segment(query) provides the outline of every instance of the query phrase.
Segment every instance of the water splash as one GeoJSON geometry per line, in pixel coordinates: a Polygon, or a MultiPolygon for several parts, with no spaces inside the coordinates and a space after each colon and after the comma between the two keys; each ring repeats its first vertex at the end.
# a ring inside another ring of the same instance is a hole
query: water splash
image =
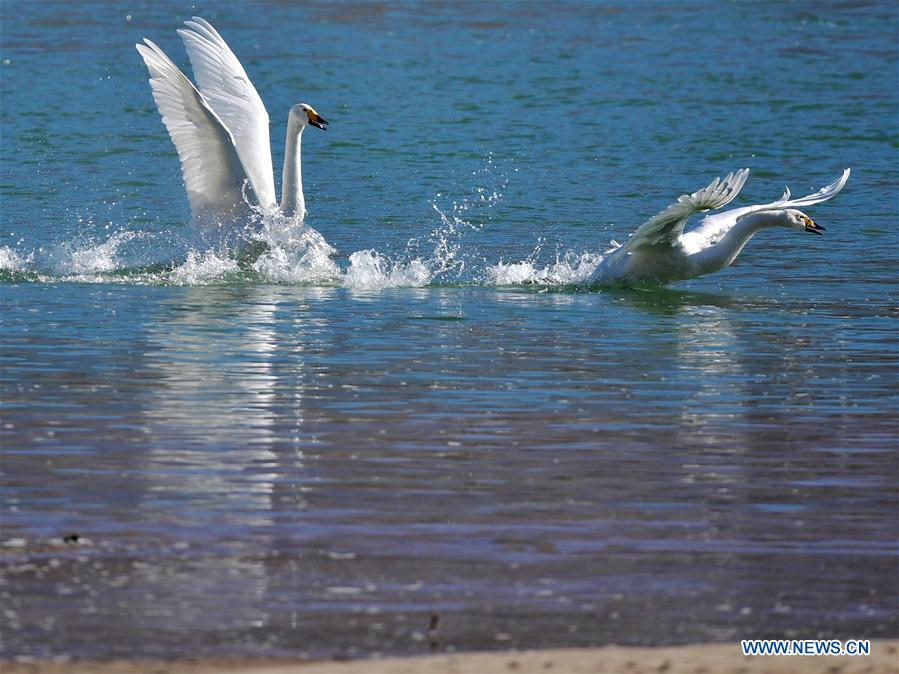
{"type": "Polygon", "coordinates": [[[318,231],[301,223],[296,222],[277,213],[267,217],[261,230],[255,238],[256,242],[262,245],[262,252],[251,266],[263,281],[282,284],[337,283],[341,275],[340,269],[331,257],[337,252],[318,231]]]}
{"type": "Polygon", "coordinates": [[[571,285],[581,285],[589,282],[594,272],[604,257],[622,245],[612,238],[609,242],[609,247],[601,253],[585,252],[579,253],[569,250],[562,254],[557,248],[554,261],[541,267],[538,261],[545,242],[541,239],[532,253],[524,261],[507,263],[501,260],[494,265],[487,265],[485,284],[498,286],[531,284],[548,286],[571,285]]]}
{"type": "Polygon", "coordinates": [[[428,262],[416,258],[406,262],[393,260],[374,250],[355,251],[349,258],[350,264],[342,279],[344,286],[355,289],[374,290],[402,287],[420,287],[429,284],[434,276],[434,272],[428,262]]]}
{"type": "Polygon", "coordinates": [[[23,258],[16,250],[8,246],[0,246],[0,271],[7,272],[27,272],[33,264],[34,256],[33,252],[23,258]]]}
{"type": "Polygon", "coordinates": [[[137,239],[147,238],[147,234],[123,230],[114,233],[105,241],[101,243],[79,247],[69,244],[62,247],[63,256],[57,261],[57,271],[67,276],[90,276],[98,273],[114,271],[123,267],[123,262],[120,258],[120,249],[126,244],[137,239]]]}
{"type": "Polygon", "coordinates": [[[240,242],[229,246],[220,243],[213,248],[204,250],[190,249],[185,262],[173,268],[161,282],[181,285],[204,285],[237,282],[242,283],[311,284],[334,284],[339,282],[341,271],[332,258],[337,251],[328,244],[320,233],[310,227],[275,214],[267,218],[258,229],[247,229],[233,240],[240,242]]]}
{"type": "Polygon", "coordinates": [[[423,246],[416,240],[411,241],[403,253],[393,256],[371,249],[356,251],[349,256],[347,267],[343,271],[332,258],[337,253],[316,230],[307,228],[277,234],[261,232],[256,251],[237,253],[226,248],[189,249],[183,261],[126,266],[120,253],[123,244],[150,239],[149,235],[126,231],[115,233],[106,241],[80,248],[70,243],[52,252],[52,272],[41,271],[47,264],[36,263],[34,252],[25,255],[8,246],[0,247],[0,272],[5,280],[74,281],[92,283],[140,283],[166,285],[201,285],[269,283],[292,285],[334,285],[363,290],[426,286],[443,277],[449,277],[451,283],[497,286],[526,285],[558,286],[585,283],[603,257],[593,253],[557,252],[554,260],[544,264],[540,262],[541,243],[527,259],[515,262],[500,261],[492,265],[477,260],[475,252],[465,247],[460,222],[434,208],[440,213],[444,226],[435,229],[427,241],[431,250],[426,256],[413,254],[423,246]]]}
{"type": "Polygon", "coordinates": [[[317,230],[275,211],[257,211],[254,219],[242,227],[205,230],[185,228],[164,234],[143,231],[117,230],[104,241],[70,242],[35,253],[25,255],[10,246],[0,247],[0,269],[6,277],[104,282],[192,285],[260,283],[338,285],[354,289],[378,290],[386,288],[427,286],[433,282],[498,286],[532,284],[548,286],[578,284],[588,279],[602,257],[594,253],[556,252],[555,260],[544,265],[539,261],[543,242],[523,261],[489,263],[479,249],[477,235],[497,217],[496,206],[501,203],[508,178],[494,166],[492,157],[488,157],[483,166],[472,172],[474,186],[466,196],[451,201],[439,192],[430,205],[438,220],[424,237],[412,237],[401,252],[390,254],[371,248],[350,253],[345,270],[334,259],[338,253],[317,230]]]}
{"type": "Polygon", "coordinates": [[[563,254],[556,253],[554,261],[541,267],[537,260],[541,248],[539,244],[534,253],[525,260],[518,262],[506,263],[501,260],[496,265],[487,265],[485,281],[487,285],[503,286],[533,284],[547,286],[572,285],[587,283],[603,256],[599,254],[587,252],[578,254],[568,250],[563,254]]]}
{"type": "Polygon", "coordinates": [[[240,270],[237,260],[227,257],[220,257],[214,250],[209,250],[203,253],[199,253],[195,251],[189,251],[186,262],[172,269],[167,275],[166,282],[176,285],[207,285],[227,282],[229,275],[236,275],[240,270]]]}

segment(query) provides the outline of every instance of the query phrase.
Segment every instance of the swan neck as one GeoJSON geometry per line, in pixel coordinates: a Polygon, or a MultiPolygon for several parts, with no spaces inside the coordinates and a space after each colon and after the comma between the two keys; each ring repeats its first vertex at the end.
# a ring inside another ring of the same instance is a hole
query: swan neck
{"type": "Polygon", "coordinates": [[[735,225],[719,240],[698,254],[699,269],[697,271],[702,274],[718,271],[729,266],[740,253],[750,239],[759,231],[766,228],[781,225],[780,221],[769,212],[752,213],[739,219],[735,225]]]}
{"type": "Polygon", "coordinates": [[[725,238],[733,239],[734,245],[738,244],[737,254],[752,236],[763,229],[778,227],[793,229],[784,216],[784,211],[762,211],[747,215],[740,219],[725,238]]]}
{"type": "Polygon", "coordinates": [[[306,209],[302,183],[301,158],[301,139],[305,125],[299,124],[292,116],[289,120],[285,145],[284,163],[282,177],[282,193],[280,207],[281,213],[289,217],[298,216],[301,220],[305,218],[306,209]]]}

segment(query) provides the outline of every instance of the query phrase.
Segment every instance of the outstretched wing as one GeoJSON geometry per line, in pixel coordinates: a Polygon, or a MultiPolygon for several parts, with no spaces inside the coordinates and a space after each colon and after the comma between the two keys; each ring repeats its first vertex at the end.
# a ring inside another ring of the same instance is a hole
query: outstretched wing
{"type": "MultiPolygon", "coordinates": [[[[823,202],[829,200],[841,191],[850,176],[851,170],[847,167],[838,179],[812,194],[803,197],[792,199],[788,186],[780,199],[768,204],[750,206],[729,211],[725,214],[735,222],[741,218],[752,213],[768,210],[803,207],[823,202]]],[[[705,219],[711,221],[721,216],[715,215],[705,219]]]]}
{"type": "Polygon", "coordinates": [[[187,27],[177,31],[185,45],[200,91],[234,137],[236,149],[261,205],[267,207],[275,204],[275,194],[269,132],[269,117],[261,99],[240,62],[216,30],[201,17],[194,17],[191,21],[184,22],[187,27]]]}
{"type": "Polygon", "coordinates": [[[183,177],[194,220],[204,224],[224,221],[245,212],[247,207],[243,193],[248,181],[229,131],[193,85],[159,47],[146,38],[145,43],[135,45],[148,69],[154,99],[179,155],[183,177]]]}
{"type": "Polygon", "coordinates": [[[624,251],[632,251],[641,247],[661,245],[673,245],[683,232],[686,223],[690,216],[701,211],[719,208],[727,204],[737,196],[748,177],[749,169],[743,169],[727,174],[723,180],[717,178],[706,187],[690,195],[683,195],[674,203],[639,227],[624,245],[624,251]]]}

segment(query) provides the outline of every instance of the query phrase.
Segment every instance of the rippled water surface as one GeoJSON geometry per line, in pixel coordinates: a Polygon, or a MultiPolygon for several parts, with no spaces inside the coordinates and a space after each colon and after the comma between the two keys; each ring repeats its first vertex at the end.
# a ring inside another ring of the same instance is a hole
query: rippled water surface
{"type": "Polygon", "coordinates": [[[323,655],[617,643],[661,644],[763,637],[897,637],[897,281],[897,8],[891,2],[498,4],[2,3],[2,136],[0,236],[2,508],[2,658],[215,655],[323,655]],[[134,43],[148,35],[186,68],[175,28],[192,13],[212,20],[242,60],[270,110],[275,164],[280,167],[286,110],[299,100],[311,103],[332,123],[328,134],[307,130],[303,155],[309,222],[336,251],[290,227],[267,231],[258,257],[241,259],[192,231],[176,155],[159,120],[134,43]],[[743,165],[754,170],[737,204],[771,201],[787,183],[802,195],[853,167],[849,184],[835,200],[809,209],[826,238],[767,230],[752,240],[733,268],[658,291],[599,290],[582,285],[604,250],[675,198],[743,165]],[[437,640],[425,634],[433,611],[441,615],[437,640]]]}

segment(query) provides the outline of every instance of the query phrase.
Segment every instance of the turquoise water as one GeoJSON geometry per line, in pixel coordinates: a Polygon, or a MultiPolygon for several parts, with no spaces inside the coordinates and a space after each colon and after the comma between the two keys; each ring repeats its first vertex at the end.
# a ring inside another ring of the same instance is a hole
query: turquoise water
{"type": "Polygon", "coordinates": [[[214,655],[346,655],[427,652],[430,613],[440,613],[440,649],[736,641],[744,637],[897,637],[897,254],[897,6],[889,2],[507,4],[3,3],[0,26],[2,391],[2,656],[6,658],[214,655]],[[193,234],[175,153],[156,111],[134,43],[148,35],[186,69],[175,28],[193,13],[211,20],[240,57],[269,108],[275,165],[280,168],[286,111],[294,102],[311,102],[332,127],[304,134],[304,180],[311,224],[337,252],[323,259],[277,235],[259,260],[239,260],[193,234]],[[603,250],[679,196],[743,165],[753,172],[736,205],[771,201],[787,182],[797,195],[815,190],[851,166],[850,182],[834,201],[807,209],[828,236],[763,231],[725,272],[651,292],[592,289],[582,285],[603,250]]]}

